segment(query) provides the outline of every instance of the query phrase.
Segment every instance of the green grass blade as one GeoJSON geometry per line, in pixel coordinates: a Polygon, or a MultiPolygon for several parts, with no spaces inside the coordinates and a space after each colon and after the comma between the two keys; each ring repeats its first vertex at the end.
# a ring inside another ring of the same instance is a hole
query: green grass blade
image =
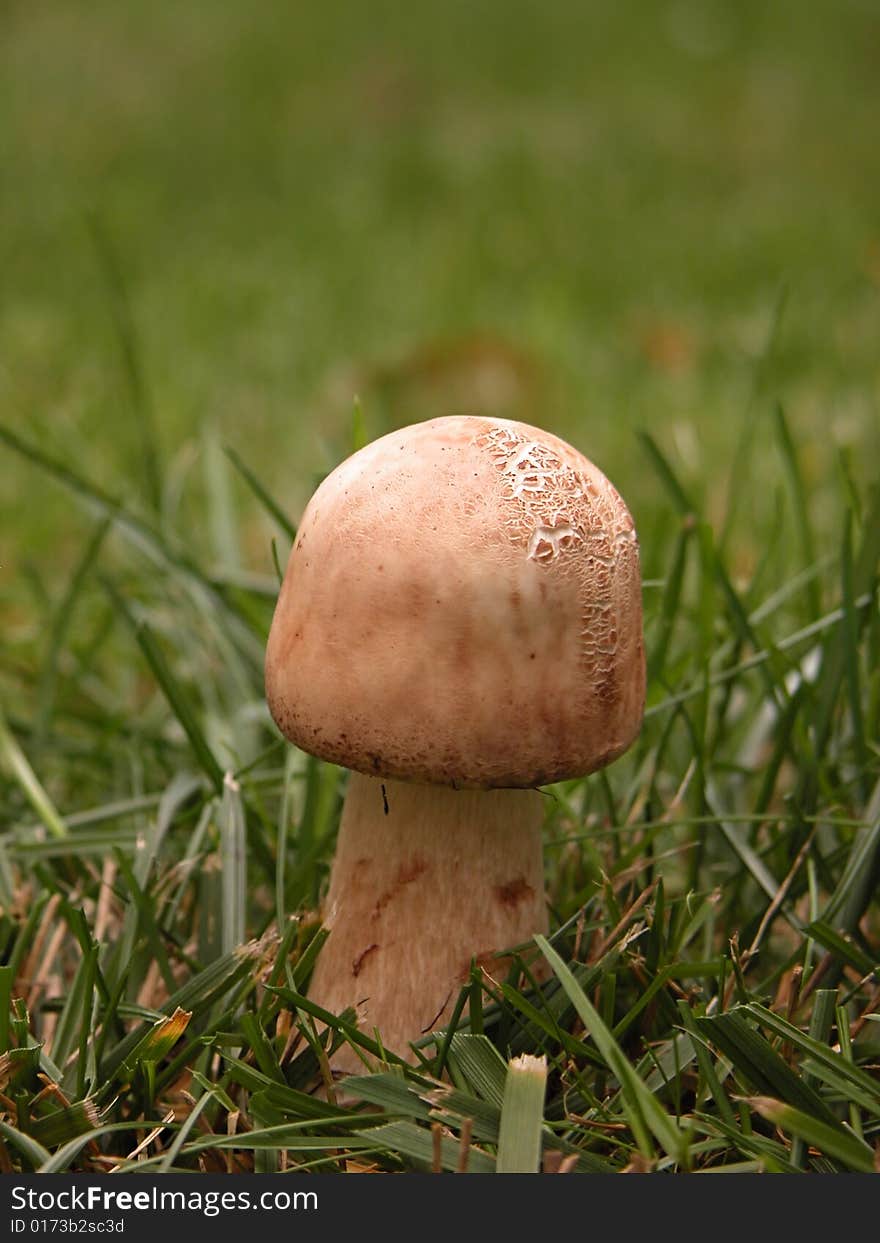
{"type": "Polygon", "coordinates": [[[256,1014],[246,1013],[241,1016],[240,1026],[245,1039],[250,1048],[254,1059],[262,1073],[276,1083],[285,1084],[284,1075],[272,1045],[256,1014]]]}
{"type": "Polygon", "coordinates": [[[101,550],[106,536],[112,525],[106,515],[98,522],[81,558],[75,567],[66,590],[55,612],[49,634],[46,654],[42,665],[36,699],[36,710],[34,726],[35,741],[40,744],[47,735],[52,714],[61,651],[72,622],[76,604],[101,550]]]}
{"type": "Polygon", "coordinates": [[[849,936],[840,933],[822,920],[815,920],[804,929],[810,937],[830,952],[842,963],[850,965],[862,976],[871,976],[877,971],[880,961],[869,956],[849,936]]]}
{"type": "Polygon", "coordinates": [[[222,801],[219,813],[221,836],[220,850],[222,873],[222,952],[227,955],[244,942],[246,922],[247,864],[245,815],[239,785],[228,773],[224,780],[222,801]]]}
{"type": "Polygon", "coordinates": [[[416,1085],[404,1078],[398,1070],[362,1076],[350,1076],[346,1078],[345,1087],[346,1094],[380,1107],[391,1115],[398,1115],[420,1121],[428,1121],[431,1114],[429,1107],[420,1097],[416,1085]]]}
{"type": "Polygon", "coordinates": [[[763,1117],[783,1130],[787,1131],[841,1163],[849,1172],[876,1173],[875,1154],[869,1146],[842,1127],[833,1127],[791,1106],[772,1098],[756,1097],[748,1099],[748,1103],[763,1117]]]}
{"type": "MultiPolygon", "coordinates": [[[[868,757],[862,704],[863,700],[859,654],[859,620],[855,605],[855,593],[852,539],[852,516],[847,512],[844,528],[841,558],[841,598],[844,615],[841,630],[841,641],[844,658],[846,684],[849,692],[848,703],[856,762],[863,774],[867,771],[868,757]]],[[[864,795],[864,774],[859,781],[864,795]]]]}
{"type": "MultiPolygon", "coordinates": [[[[120,1133],[131,1135],[133,1125],[128,1121],[97,1125],[91,1130],[75,1137],[62,1146],[38,1168],[37,1172],[41,1174],[65,1173],[70,1164],[88,1143],[94,1142],[105,1135],[120,1133]]],[[[163,1124],[144,1119],[140,1124],[146,1131],[163,1124]]]]}
{"type": "Polygon", "coordinates": [[[674,627],[681,610],[682,592],[687,564],[687,555],[694,529],[693,524],[684,524],[677,538],[672,565],[668,575],[662,597],[659,630],[650,645],[648,659],[647,678],[649,686],[664,676],[668,651],[674,627]]]}
{"type": "Polygon", "coordinates": [[[33,1170],[38,1170],[51,1160],[51,1156],[48,1150],[35,1139],[0,1119],[0,1136],[20,1152],[33,1170]]]}
{"type": "MultiPolygon", "coordinates": [[[[194,1019],[198,1019],[208,1012],[215,1003],[226,996],[244,980],[252,982],[256,961],[261,952],[258,943],[249,943],[234,952],[215,961],[193,976],[170,996],[163,1008],[164,1016],[169,1017],[179,1010],[191,1011],[194,1019]]],[[[149,1022],[140,1025],[115,1046],[108,1050],[102,1072],[105,1076],[113,1075],[123,1063],[130,1061],[133,1052],[152,1032],[155,1023],[149,1022]]]]}
{"type": "Polygon", "coordinates": [[[117,610],[129,626],[158,684],[189,741],[196,758],[217,792],[221,794],[223,787],[223,772],[208,744],[202,729],[182,687],[173,674],[161,649],[148,624],[135,618],[125,601],[115,587],[108,580],[102,580],[117,610]]]}
{"type": "Polygon", "coordinates": [[[865,813],[866,822],[855,834],[839,881],[822,914],[822,922],[843,933],[853,933],[874,898],[878,865],[880,861],[880,779],[873,791],[865,813]]]}
{"type": "MultiPolygon", "coordinates": [[[[405,1121],[397,1121],[356,1133],[363,1141],[398,1152],[424,1169],[432,1169],[435,1155],[434,1139],[430,1130],[405,1121]]],[[[460,1142],[444,1135],[440,1140],[439,1149],[441,1168],[452,1173],[458,1169],[461,1158],[461,1147],[460,1142]]],[[[488,1154],[472,1146],[468,1149],[467,1172],[477,1174],[495,1172],[495,1162],[488,1154]]]]}
{"type": "Polygon", "coordinates": [[[3,710],[0,704],[0,761],[17,783],[47,831],[56,839],[65,839],[68,835],[67,828],[49,796],[34,772],[28,760],[8,726],[3,710]]]}
{"type": "Polygon", "coordinates": [[[686,1154],[684,1137],[676,1124],[645,1085],[620,1048],[581,988],[573,974],[546,939],[538,934],[535,940],[559,980],[606,1063],[618,1079],[628,1119],[640,1150],[645,1157],[653,1155],[648,1133],[651,1132],[669,1156],[678,1161],[684,1162],[686,1154]]]}
{"type": "Polygon", "coordinates": [[[274,992],[290,1005],[319,1020],[322,1024],[339,1033],[351,1044],[392,1064],[405,1065],[404,1060],[398,1056],[384,1049],[378,1042],[359,1031],[355,1024],[342,1017],[333,1014],[304,996],[289,988],[273,987],[269,990],[274,992]]]}
{"type": "Polygon", "coordinates": [[[501,1110],[495,1105],[452,1087],[445,1086],[423,1093],[424,1099],[432,1105],[431,1117],[439,1120],[445,1125],[460,1129],[466,1119],[470,1125],[472,1134],[476,1140],[497,1145],[501,1126],[501,1110]]]}
{"type": "Polygon", "coordinates": [[[135,1046],[120,1067],[119,1073],[123,1078],[132,1079],[140,1063],[149,1062],[156,1064],[164,1059],[184,1033],[192,1017],[192,1012],[177,1007],[171,1015],[157,1020],[152,1027],[135,1046]]]}
{"type": "Polygon", "coordinates": [[[507,1074],[507,1068],[503,1059],[486,1035],[457,1032],[452,1037],[449,1049],[449,1062],[476,1095],[501,1109],[503,1105],[507,1074]]]}
{"type": "MultiPolygon", "coordinates": [[[[816,562],[815,543],[810,519],[807,492],[794,441],[781,403],[775,402],[773,406],[773,421],[780,452],[794,505],[796,531],[801,547],[801,558],[805,569],[810,569],[816,562]]],[[[819,586],[815,579],[811,579],[807,585],[811,615],[818,616],[822,610],[819,586]]]]}
{"type": "Polygon", "coordinates": [[[677,1005],[682,1025],[690,1036],[699,1070],[723,1120],[732,1128],[736,1125],[733,1109],[716,1072],[711,1056],[698,1031],[692,1011],[684,1000],[680,1000],[677,1005]]]}
{"type": "Polygon", "coordinates": [[[224,455],[220,448],[215,430],[206,424],[202,437],[208,532],[210,536],[213,563],[223,571],[235,572],[241,570],[242,563],[239,542],[239,530],[231,486],[228,454],[224,455]]]}
{"type": "Polygon", "coordinates": [[[837,1122],[825,1101],[795,1073],[766,1040],[748,1022],[739,1009],[720,1015],[696,1018],[699,1031],[716,1045],[750,1084],[759,1089],[762,1095],[771,1093],[832,1127],[837,1122]]]}
{"type": "Polygon", "coordinates": [[[544,1103],[547,1079],[547,1057],[536,1057],[525,1054],[509,1061],[502,1108],[496,1163],[497,1173],[536,1173],[540,1170],[544,1103]]]}
{"type": "Polygon", "coordinates": [[[653,436],[643,429],[638,429],[637,436],[650,459],[656,473],[664,486],[677,510],[684,517],[695,514],[696,506],[679,481],[676,474],[657,444],[653,436]]]}
{"type": "MultiPolygon", "coordinates": [[[[821,1081],[844,1095],[849,1095],[865,1109],[880,1117],[880,1084],[875,1077],[854,1064],[851,1060],[829,1048],[826,1042],[812,1034],[808,1035],[779,1015],[757,1003],[750,1003],[746,1008],[762,1026],[771,1031],[804,1055],[804,1065],[810,1068],[809,1081],[821,1081]]],[[[816,990],[825,993],[829,1009],[835,995],[833,990],[816,990]]]]}
{"type": "Polygon", "coordinates": [[[359,397],[355,396],[352,407],[351,430],[350,438],[351,452],[353,454],[366,446],[370,439],[367,427],[362,404],[359,397]]]}
{"type": "Polygon", "coordinates": [[[253,472],[245,464],[235,449],[227,445],[223,449],[231,462],[238,471],[267,512],[292,543],[296,537],[296,528],[282,508],[268,492],[253,472]]]}
{"type": "Polygon", "coordinates": [[[49,475],[69,490],[92,513],[112,519],[114,526],[138,552],[144,553],[159,571],[169,573],[183,583],[206,617],[216,619],[217,626],[227,629],[238,647],[258,666],[262,664],[264,643],[231,607],[228,598],[213,587],[208,577],[185,550],[171,544],[164,534],[149,522],[132,512],[120,501],[74,471],[65,463],[53,458],[0,424],[0,442],[49,475]]]}
{"type": "Polygon", "coordinates": [[[89,1136],[98,1124],[98,1112],[94,1102],[88,1099],[83,1099],[72,1104],[53,1110],[34,1121],[30,1133],[33,1138],[48,1149],[53,1149],[80,1136],[89,1136]]]}
{"type": "Polygon", "coordinates": [[[97,966],[98,946],[94,942],[82,957],[59,1019],[51,1049],[53,1060],[63,1067],[76,1047],[80,1052],[75,1066],[71,1066],[65,1078],[65,1086],[76,1087],[76,1094],[81,1097],[85,1095],[85,1083],[83,1079],[88,1070],[88,1046],[93,1024],[95,979],[97,966]]]}

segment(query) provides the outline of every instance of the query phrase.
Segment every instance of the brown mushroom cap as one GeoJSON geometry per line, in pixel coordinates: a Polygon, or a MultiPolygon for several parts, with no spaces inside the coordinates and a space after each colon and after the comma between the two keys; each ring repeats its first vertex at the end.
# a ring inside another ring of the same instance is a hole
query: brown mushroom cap
{"type": "Polygon", "coordinates": [[[528,787],[586,774],[610,762],[630,745],[642,722],[645,682],[638,545],[631,516],[615,488],[595,466],[569,445],[547,432],[513,421],[465,416],[436,419],[395,431],[355,453],[322,482],[305,510],[276,607],[266,655],[266,692],[272,715],[283,733],[306,752],[365,773],[428,783],[480,787],[528,787]]]}

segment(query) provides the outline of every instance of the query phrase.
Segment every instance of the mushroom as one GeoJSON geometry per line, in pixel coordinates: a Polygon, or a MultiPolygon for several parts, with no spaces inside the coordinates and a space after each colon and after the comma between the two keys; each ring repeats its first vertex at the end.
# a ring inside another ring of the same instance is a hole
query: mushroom
{"type": "MultiPolygon", "coordinates": [[[[638,546],[632,519],[616,489],[596,467],[567,443],[538,428],[500,419],[456,415],[396,430],[355,453],[322,482],[306,508],[280,590],[266,653],[266,693],[280,731],[304,751],[351,769],[323,918],[329,933],[310,984],[310,998],[334,1014],[355,1005],[362,1029],[378,1029],[385,1048],[407,1057],[409,1043],[444,1023],[471,968],[547,929],[541,846],[543,800],[536,787],[589,773],[611,762],[629,746],[641,726],[645,684],[638,546]]],[[[336,1069],[353,1070],[359,1063],[348,1048],[336,1056],[336,1069]]]]}

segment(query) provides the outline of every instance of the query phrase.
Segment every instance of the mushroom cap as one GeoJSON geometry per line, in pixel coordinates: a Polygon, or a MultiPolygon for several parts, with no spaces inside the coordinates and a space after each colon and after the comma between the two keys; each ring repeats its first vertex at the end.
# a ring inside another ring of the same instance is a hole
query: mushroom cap
{"type": "Polygon", "coordinates": [[[456,415],[396,430],[353,454],[323,481],[306,507],[279,594],[265,657],[268,705],[280,730],[301,749],[322,758],[374,776],[456,786],[529,787],[586,774],[616,759],[639,733],[644,704],[645,678],[638,546],[632,518],[616,489],[590,461],[554,435],[519,422],[456,415]]]}

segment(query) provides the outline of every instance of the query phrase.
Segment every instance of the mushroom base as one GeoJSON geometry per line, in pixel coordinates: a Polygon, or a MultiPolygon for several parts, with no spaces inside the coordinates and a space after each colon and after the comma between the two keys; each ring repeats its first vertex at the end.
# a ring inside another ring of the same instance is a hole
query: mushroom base
{"type": "MultiPolygon", "coordinates": [[[[330,934],[318,960],[309,991],[310,999],[334,1014],[355,1006],[360,1030],[370,1035],[378,1028],[384,1047],[404,1057],[410,1056],[409,1043],[446,1024],[474,960],[495,978],[503,977],[508,965],[498,952],[516,946],[547,930],[541,842],[542,796],[533,790],[464,790],[380,780],[352,772],[323,917],[330,934]]],[[[356,1054],[347,1045],[332,1058],[333,1070],[345,1073],[364,1069],[356,1054]]]]}

